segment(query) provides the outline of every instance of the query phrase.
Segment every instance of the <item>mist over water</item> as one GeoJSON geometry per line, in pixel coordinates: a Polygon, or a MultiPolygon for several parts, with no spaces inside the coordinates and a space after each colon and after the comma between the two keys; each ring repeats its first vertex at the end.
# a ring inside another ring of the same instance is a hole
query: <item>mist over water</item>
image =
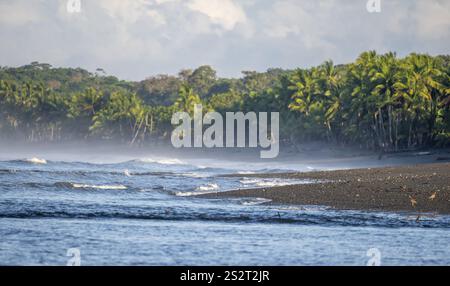
{"type": "Polygon", "coordinates": [[[391,158],[382,161],[374,160],[375,155],[342,157],[329,152],[310,152],[306,155],[283,154],[275,161],[259,160],[257,152],[183,152],[165,149],[130,149],[93,146],[2,148],[0,159],[0,265],[66,265],[66,250],[75,247],[80,248],[82,265],[215,265],[248,265],[365,265],[368,259],[366,253],[369,248],[378,247],[382,253],[383,264],[450,264],[450,251],[447,244],[450,224],[450,216],[430,216],[417,223],[414,214],[402,213],[386,213],[332,210],[322,206],[288,206],[268,204],[268,200],[257,198],[220,199],[201,199],[193,195],[244,188],[267,187],[290,184],[312,183],[306,180],[266,179],[245,177],[252,173],[322,170],[384,165],[395,165],[430,160],[425,157],[391,158]],[[240,174],[236,177],[222,176],[227,174],[240,174]]]}

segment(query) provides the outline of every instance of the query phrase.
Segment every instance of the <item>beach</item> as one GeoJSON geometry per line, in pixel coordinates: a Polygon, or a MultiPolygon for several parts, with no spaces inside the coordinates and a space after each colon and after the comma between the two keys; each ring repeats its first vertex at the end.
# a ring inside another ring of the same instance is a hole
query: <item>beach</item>
{"type": "Polygon", "coordinates": [[[239,161],[234,159],[240,154],[230,153],[230,160],[181,156],[169,153],[143,154],[104,148],[103,153],[98,148],[94,149],[37,150],[31,148],[20,153],[5,148],[0,154],[0,235],[2,239],[0,261],[5,265],[66,265],[71,257],[67,257],[68,249],[79,248],[81,255],[81,265],[345,265],[366,265],[367,250],[376,247],[387,253],[382,265],[450,265],[450,250],[448,246],[448,230],[450,226],[450,216],[433,214],[448,213],[448,164],[425,164],[448,153],[419,156],[393,157],[380,159],[363,157],[336,158],[316,155],[317,163],[301,157],[275,162],[239,161]],[[212,199],[198,198],[198,193],[225,192],[212,199]],[[315,182],[314,184],[250,190],[263,187],[284,184],[298,184],[315,182]],[[366,210],[405,210],[407,213],[371,212],[366,210]],[[401,163],[408,165],[421,164],[416,167],[391,167],[401,163]],[[409,195],[418,202],[411,208],[409,195]],[[238,190],[233,197],[226,190],[238,190]],[[376,192],[370,188],[378,185],[381,189],[376,192]],[[334,208],[310,206],[306,205],[327,205],[334,208]],[[269,204],[260,197],[266,197],[272,200],[269,204]],[[372,169],[350,170],[363,167],[372,169]],[[332,168],[342,170],[330,172],[332,168]]]}
{"type": "Polygon", "coordinates": [[[313,180],[313,183],[251,189],[243,189],[217,193],[206,194],[199,196],[205,198],[233,198],[237,197],[262,198],[271,200],[271,204],[306,205],[315,205],[326,206],[336,209],[377,211],[410,212],[418,213],[418,219],[421,213],[450,214],[450,163],[434,163],[432,164],[425,164],[395,167],[371,168],[347,170],[289,173],[255,174],[244,175],[247,177],[266,178],[300,179],[313,180]]]}

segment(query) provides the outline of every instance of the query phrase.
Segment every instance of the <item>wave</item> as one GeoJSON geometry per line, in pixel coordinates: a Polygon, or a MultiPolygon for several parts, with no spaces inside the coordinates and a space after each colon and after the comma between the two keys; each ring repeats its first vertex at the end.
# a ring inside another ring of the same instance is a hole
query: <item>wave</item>
{"type": "Polygon", "coordinates": [[[175,192],[175,196],[182,197],[186,197],[197,196],[199,195],[213,193],[211,192],[198,192],[200,191],[191,192],[187,191],[189,192],[175,192]]]}
{"type": "Polygon", "coordinates": [[[97,185],[79,184],[72,184],[73,188],[90,189],[110,190],[124,190],[128,189],[126,186],[122,185],[97,185]]]}
{"type": "Polygon", "coordinates": [[[187,163],[178,159],[173,158],[161,159],[143,158],[135,160],[134,160],[135,162],[150,163],[155,163],[163,165],[187,165],[187,163]]]}
{"type": "MultiPolygon", "coordinates": [[[[0,174],[5,173],[5,174],[18,173],[30,174],[35,173],[52,174],[75,175],[85,176],[92,175],[111,175],[124,176],[122,175],[129,176],[156,176],[173,175],[177,175],[172,172],[132,172],[127,170],[121,171],[112,171],[90,170],[56,170],[34,169],[0,169],[0,174]]],[[[13,161],[16,162],[18,161],[13,161]]]]}
{"type": "Polygon", "coordinates": [[[205,194],[214,193],[218,191],[220,189],[218,185],[213,183],[205,185],[201,186],[200,186],[195,189],[195,191],[189,191],[183,192],[183,191],[174,193],[176,196],[185,197],[201,195],[205,194]]]}
{"type": "Polygon", "coordinates": [[[214,183],[211,183],[209,184],[197,187],[196,190],[201,191],[207,191],[218,190],[219,188],[219,186],[218,185],[214,183]]]}
{"type": "Polygon", "coordinates": [[[47,161],[45,159],[41,159],[36,157],[32,157],[34,158],[27,159],[24,161],[34,164],[47,164],[47,161]]]}
{"type": "Polygon", "coordinates": [[[190,173],[183,173],[180,175],[184,177],[197,178],[204,178],[209,177],[212,175],[203,173],[196,172],[192,172],[190,173]]]}
{"type": "Polygon", "coordinates": [[[247,175],[256,174],[256,172],[252,171],[239,171],[238,174],[247,175]]]}
{"type": "Polygon", "coordinates": [[[240,203],[243,205],[252,206],[264,204],[265,204],[273,201],[271,199],[259,198],[254,198],[252,199],[244,200],[240,203]]]}
{"type": "Polygon", "coordinates": [[[47,160],[35,157],[33,157],[31,158],[24,159],[18,160],[14,160],[4,161],[2,162],[17,163],[21,163],[36,164],[43,165],[48,163],[47,160]]]}
{"type": "Polygon", "coordinates": [[[160,176],[175,175],[175,173],[171,172],[129,172],[129,175],[132,176],[160,176]]]}
{"type": "Polygon", "coordinates": [[[312,183],[312,181],[308,180],[300,180],[278,179],[264,179],[256,178],[248,179],[250,178],[245,178],[245,179],[238,181],[245,187],[272,187],[283,186],[299,184],[305,184],[312,183]]]}
{"type": "Polygon", "coordinates": [[[241,223],[281,223],[307,225],[336,226],[364,226],[397,228],[402,227],[427,228],[446,228],[450,227],[450,220],[446,217],[435,217],[428,220],[424,220],[418,223],[413,219],[400,215],[392,216],[388,216],[384,214],[353,212],[349,211],[308,212],[292,212],[276,211],[266,207],[264,211],[258,212],[241,210],[236,212],[231,212],[218,209],[204,212],[172,208],[158,208],[149,210],[140,208],[126,208],[122,209],[114,208],[107,210],[92,211],[55,209],[20,209],[7,211],[7,207],[0,211],[0,218],[33,219],[39,218],[74,219],[130,219],[153,220],[178,221],[220,221],[230,223],[236,222],[241,223]]]}
{"type": "Polygon", "coordinates": [[[0,183],[0,187],[13,188],[17,189],[17,187],[36,188],[41,190],[50,189],[75,189],[98,190],[129,190],[130,187],[123,185],[118,184],[116,185],[85,184],[85,183],[61,182],[52,183],[40,182],[7,182],[3,183],[4,182],[0,183]]]}
{"type": "Polygon", "coordinates": [[[127,190],[128,188],[127,186],[121,185],[94,185],[77,183],[67,182],[59,182],[54,184],[55,186],[68,188],[79,189],[89,189],[108,190],[127,190]]]}

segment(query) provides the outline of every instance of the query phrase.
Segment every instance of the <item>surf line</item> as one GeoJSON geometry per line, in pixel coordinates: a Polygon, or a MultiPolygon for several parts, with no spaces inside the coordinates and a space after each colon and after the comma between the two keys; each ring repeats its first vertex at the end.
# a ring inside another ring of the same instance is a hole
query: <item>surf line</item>
{"type": "Polygon", "coordinates": [[[268,133],[268,112],[259,112],[258,115],[254,112],[249,112],[245,114],[242,112],[226,112],[225,127],[225,133],[223,132],[224,128],[224,120],[222,115],[217,112],[207,112],[203,117],[203,106],[199,104],[194,105],[193,119],[188,112],[177,112],[172,115],[171,124],[178,125],[173,131],[171,137],[172,145],[176,148],[199,148],[203,147],[210,148],[259,148],[257,147],[269,149],[260,151],[260,157],[264,159],[269,159],[277,157],[279,153],[279,112],[270,112],[270,132],[268,133]],[[204,130],[205,124],[210,126],[204,130]]]}

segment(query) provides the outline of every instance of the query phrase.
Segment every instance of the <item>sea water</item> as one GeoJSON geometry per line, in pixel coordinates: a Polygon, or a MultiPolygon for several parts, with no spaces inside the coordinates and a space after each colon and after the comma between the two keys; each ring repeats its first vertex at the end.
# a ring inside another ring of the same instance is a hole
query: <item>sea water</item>
{"type": "Polygon", "coordinates": [[[77,249],[81,265],[366,265],[371,258],[370,248],[379,251],[379,264],[384,265],[450,265],[450,216],[424,215],[418,223],[414,213],[390,213],[334,210],[323,206],[291,206],[270,204],[268,200],[261,198],[205,199],[194,196],[198,194],[245,188],[265,187],[312,182],[306,180],[262,179],[245,177],[252,173],[320,169],[326,167],[310,167],[297,164],[269,167],[265,164],[240,163],[210,160],[187,161],[170,157],[163,158],[151,157],[108,163],[89,162],[81,160],[53,160],[32,157],[23,159],[0,161],[0,265],[66,265],[70,257],[69,249],[77,249]],[[235,177],[222,176],[226,174],[239,174],[235,177]]]}

